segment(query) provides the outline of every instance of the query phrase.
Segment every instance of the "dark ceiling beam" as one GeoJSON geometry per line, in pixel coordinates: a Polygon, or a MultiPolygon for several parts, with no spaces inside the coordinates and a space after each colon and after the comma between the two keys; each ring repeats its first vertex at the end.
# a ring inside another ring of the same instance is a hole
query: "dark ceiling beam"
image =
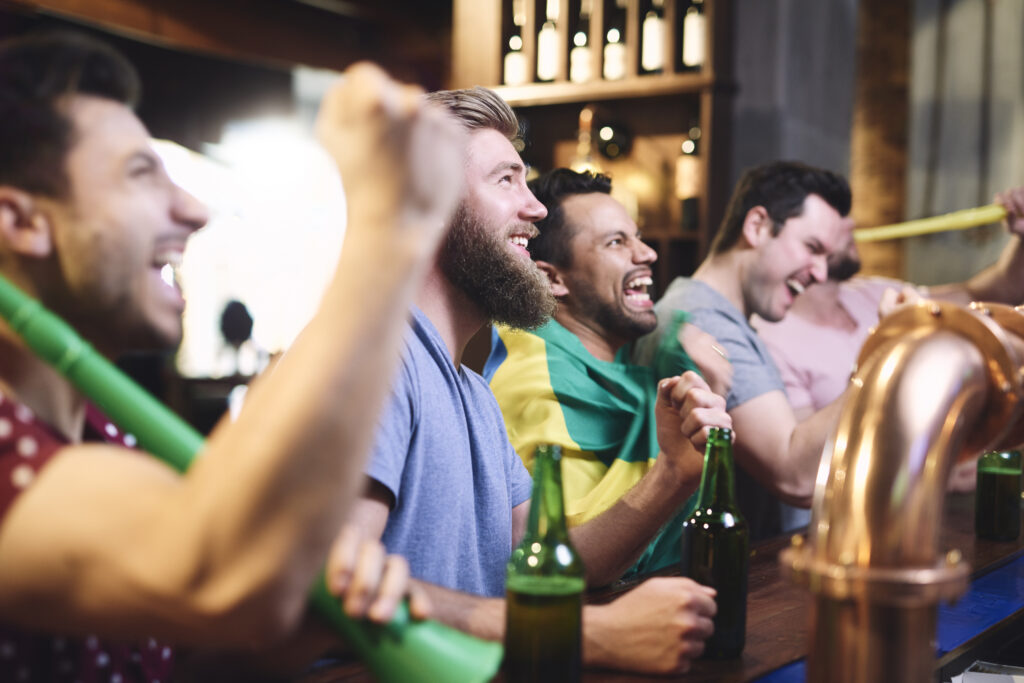
{"type": "Polygon", "coordinates": [[[51,14],[91,24],[116,33],[166,46],[272,65],[303,65],[341,69],[359,59],[373,59],[386,64],[403,60],[401,55],[383,48],[393,41],[386,39],[393,27],[381,23],[325,11],[301,2],[273,0],[72,0],[0,0],[0,6],[51,14]]]}

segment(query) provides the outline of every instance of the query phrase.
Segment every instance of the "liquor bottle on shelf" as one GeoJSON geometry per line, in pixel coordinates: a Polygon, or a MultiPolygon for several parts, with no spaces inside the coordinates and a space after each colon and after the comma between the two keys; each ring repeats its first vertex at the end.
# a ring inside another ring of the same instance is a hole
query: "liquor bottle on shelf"
{"type": "Polygon", "coordinates": [[[604,29],[603,64],[602,76],[606,80],[619,80],[625,77],[626,71],[627,49],[636,49],[636,46],[625,45],[625,35],[627,4],[626,0],[615,0],[614,3],[605,3],[604,29]]]}
{"type": "Polygon", "coordinates": [[[690,7],[686,11],[683,21],[681,58],[683,69],[696,70],[701,68],[705,60],[706,42],[706,25],[704,11],[703,0],[692,0],[690,7]]]}
{"type": "Polygon", "coordinates": [[[558,35],[555,23],[551,21],[546,21],[539,32],[537,42],[537,79],[541,81],[554,81],[557,71],[558,49],[558,35]]]}
{"type": "Polygon", "coordinates": [[[557,75],[560,49],[558,32],[556,24],[560,19],[560,0],[546,0],[545,20],[538,34],[537,45],[537,78],[541,81],[553,81],[557,75]]]}
{"type": "Polygon", "coordinates": [[[529,71],[525,55],[520,51],[522,47],[522,38],[518,35],[512,35],[509,40],[509,51],[504,55],[503,72],[503,82],[507,85],[521,85],[529,82],[529,71]]]}
{"type": "Polygon", "coordinates": [[[699,583],[713,587],[717,592],[717,612],[714,618],[714,633],[705,643],[704,658],[729,659],[740,657],[745,638],[749,542],[748,526],[739,510],[735,495],[731,429],[712,428],[709,435],[697,504],[692,516],[683,524],[681,538],[682,572],[699,583]]]}
{"type": "Polygon", "coordinates": [[[702,164],[699,155],[699,143],[701,136],[701,129],[695,125],[689,129],[688,136],[682,143],[680,153],[676,160],[675,179],[675,196],[681,203],[681,228],[683,232],[695,232],[698,227],[698,206],[703,184],[702,164]]]}
{"type": "Polygon", "coordinates": [[[570,164],[571,169],[580,173],[589,171],[597,174],[601,169],[594,156],[594,148],[593,129],[595,114],[595,109],[593,105],[587,105],[581,109],[578,119],[578,128],[577,133],[578,139],[575,157],[570,164]]]}
{"type": "Polygon", "coordinates": [[[507,567],[506,589],[507,593],[505,650],[505,680],[510,683],[527,682],[570,683],[581,679],[582,600],[585,583],[583,563],[570,543],[565,518],[561,474],[561,451],[559,446],[544,446],[537,447],[534,462],[534,475],[530,509],[525,536],[510,557],[507,567]]]}
{"type": "Polygon", "coordinates": [[[587,43],[587,35],[585,31],[577,31],[573,37],[574,46],[570,52],[570,71],[569,78],[571,82],[577,83],[581,83],[589,81],[591,77],[591,64],[590,49],[587,43]]]}
{"type": "Polygon", "coordinates": [[[605,80],[619,80],[623,78],[625,74],[626,47],[621,41],[621,34],[618,28],[612,28],[607,31],[606,37],[607,41],[604,46],[604,53],[603,76],[605,80]]]}
{"type": "Polygon", "coordinates": [[[663,0],[654,0],[649,10],[644,17],[641,30],[641,68],[646,73],[656,73],[661,72],[664,66],[664,35],[663,0]]]}
{"type": "Polygon", "coordinates": [[[975,528],[977,537],[998,541],[1012,541],[1017,539],[1020,533],[1021,511],[1021,491],[1022,457],[1019,451],[988,452],[979,458],[977,469],[977,484],[975,496],[975,528]]]}

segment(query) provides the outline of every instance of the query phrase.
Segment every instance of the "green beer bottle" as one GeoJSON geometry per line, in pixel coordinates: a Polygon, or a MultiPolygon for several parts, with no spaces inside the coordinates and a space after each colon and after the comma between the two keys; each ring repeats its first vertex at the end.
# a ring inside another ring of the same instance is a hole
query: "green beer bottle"
{"type": "Polygon", "coordinates": [[[1019,451],[985,453],[979,458],[977,470],[977,485],[975,495],[975,529],[977,537],[998,541],[1009,541],[1016,540],[1020,534],[1022,457],[1019,451]]]}
{"type": "Polygon", "coordinates": [[[565,518],[561,474],[561,447],[541,445],[536,450],[530,511],[524,537],[509,559],[506,586],[507,597],[505,651],[505,680],[511,683],[548,681],[555,683],[578,681],[581,675],[582,598],[585,587],[584,569],[581,560],[569,540],[565,518]]]}
{"type": "Polygon", "coordinates": [[[697,505],[691,517],[683,523],[681,538],[681,566],[683,574],[716,590],[717,613],[714,619],[714,633],[705,643],[704,658],[727,659],[740,657],[745,638],[749,543],[748,527],[739,510],[735,496],[731,429],[712,428],[708,439],[697,505]]]}

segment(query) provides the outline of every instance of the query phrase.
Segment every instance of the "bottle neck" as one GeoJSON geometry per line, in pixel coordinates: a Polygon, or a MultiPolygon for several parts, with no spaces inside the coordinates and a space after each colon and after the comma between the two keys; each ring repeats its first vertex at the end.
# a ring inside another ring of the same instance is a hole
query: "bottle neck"
{"type": "Polygon", "coordinates": [[[704,467],[701,480],[698,506],[703,509],[711,508],[718,509],[730,509],[735,507],[734,467],[733,463],[731,430],[714,428],[710,432],[706,448],[704,467]]]}
{"type": "Polygon", "coordinates": [[[567,538],[568,534],[564,511],[564,506],[561,471],[561,449],[557,446],[539,446],[535,454],[533,484],[530,511],[527,523],[526,536],[530,538],[567,538]]]}

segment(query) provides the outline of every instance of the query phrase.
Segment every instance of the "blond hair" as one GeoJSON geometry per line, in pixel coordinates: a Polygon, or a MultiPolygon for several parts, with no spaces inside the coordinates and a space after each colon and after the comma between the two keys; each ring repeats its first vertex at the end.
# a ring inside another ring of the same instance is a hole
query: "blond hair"
{"type": "Polygon", "coordinates": [[[427,94],[427,99],[444,107],[459,120],[467,130],[493,129],[501,133],[511,141],[519,135],[518,119],[509,105],[494,91],[478,86],[472,88],[432,92],[427,94]]]}

